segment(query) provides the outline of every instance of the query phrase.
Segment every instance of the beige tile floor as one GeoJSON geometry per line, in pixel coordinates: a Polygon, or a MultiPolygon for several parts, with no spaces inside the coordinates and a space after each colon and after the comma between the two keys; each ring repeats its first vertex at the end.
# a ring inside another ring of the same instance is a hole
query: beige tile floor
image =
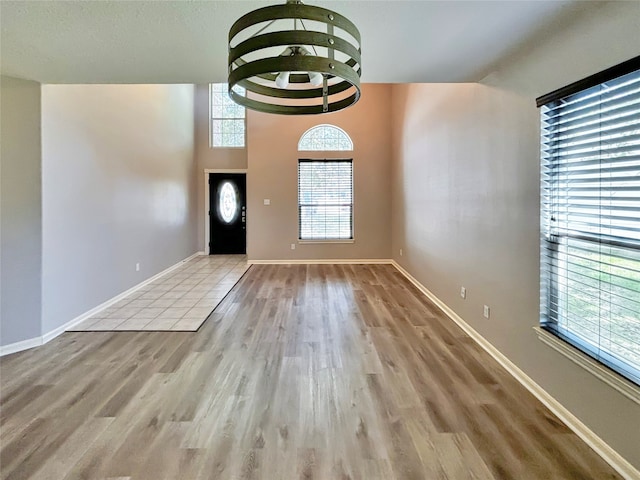
{"type": "Polygon", "coordinates": [[[198,256],[164,276],[141,288],[115,304],[96,314],[69,331],[196,331],[220,302],[248,269],[245,255],[216,255],[214,256],[198,256]]]}

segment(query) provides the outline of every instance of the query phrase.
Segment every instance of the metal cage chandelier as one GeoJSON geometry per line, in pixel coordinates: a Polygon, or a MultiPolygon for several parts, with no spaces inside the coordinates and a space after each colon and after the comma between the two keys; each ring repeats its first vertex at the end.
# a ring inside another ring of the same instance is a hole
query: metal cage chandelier
{"type": "Polygon", "coordinates": [[[318,114],[339,111],[356,103],[360,97],[361,47],[360,33],[354,24],[343,16],[327,9],[303,4],[296,0],[287,0],[286,4],[264,7],[246,14],[235,22],[229,31],[229,94],[235,102],[247,108],[268,113],[292,115],[318,114]],[[234,91],[235,86],[243,87],[248,92],[246,96],[234,91]],[[270,31],[281,25],[289,25],[294,29],[270,31]]]}

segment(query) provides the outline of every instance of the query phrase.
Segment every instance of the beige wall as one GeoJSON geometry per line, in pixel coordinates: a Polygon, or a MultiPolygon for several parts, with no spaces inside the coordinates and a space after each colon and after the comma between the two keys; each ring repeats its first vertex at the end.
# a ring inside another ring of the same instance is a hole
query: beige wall
{"type": "Polygon", "coordinates": [[[39,337],[41,333],[42,218],[41,195],[41,130],[40,126],[41,98],[40,83],[2,76],[0,80],[1,115],[0,124],[0,300],[0,346],[39,337]]]}
{"type": "Polygon", "coordinates": [[[360,102],[344,111],[322,116],[306,116],[292,117],[248,111],[248,167],[247,246],[249,260],[332,259],[377,259],[390,258],[390,189],[391,131],[390,114],[391,86],[379,84],[365,84],[360,102]],[[354,244],[298,244],[297,173],[298,158],[354,158],[354,244]],[[299,153],[297,149],[298,141],[304,132],[313,126],[324,123],[333,124],[345,130],[354,141],[354,151],[311,155],[307,152],[299,153]],[[264,206],[263,199],[270,199],[272,205],[264,206]],[[292,243],[297,245],[294,251],[289,247],[292,243]]]}
{"type": "Polygon", "coordinates": [[[205,169],[235,170],[247,168],[247,148],[210,148],[210,124],[209,85],[195,85],[195,93],[194,117],[195,121],[195,147],[197,171],[197,182],[198,228],[197,232],[198,244],[198,250],[208,252],[208,247],[204,246],[205,230],[205,169]]]}
{"type": "Polygon", "coordinates": [[[194,87],[190,85],[44,85],[42,89],[43,211],[43,332],[51,331],[101,303],[196,252],[196,216],[194,144],[194,87]],[[135,270],[135,263],[140,263],[140,271],[135,270]]]}
{"type": "Polygon", "coordinates": [[[635,466],[640,469],[640,407],[539,341],[532,328],[538,323],[539,283],[539,120],[535,97],[635,56],[640,52],[640,2],[612,2],[547,36],[544,42],[529,46],[487,78],[483,84],[399,85],[393,87],[393,257],[422,283],[597,434],[635,466]],[[482,313],[484,303],[491,307],[491,319],[484,319],[482,313]],[[460,286],[468,288],[466,301],[459,297],[460,286]]]}

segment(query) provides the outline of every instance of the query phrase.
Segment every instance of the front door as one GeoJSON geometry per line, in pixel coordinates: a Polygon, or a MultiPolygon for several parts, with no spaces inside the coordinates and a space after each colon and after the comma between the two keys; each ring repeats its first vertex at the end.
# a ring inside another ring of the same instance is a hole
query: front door
{"type": "Polygon", "coordinates": [[[210,254],[246,254],[246,174],[228,173],[209,173],[210,207],[209,213],[210,219],[210,254]]]}

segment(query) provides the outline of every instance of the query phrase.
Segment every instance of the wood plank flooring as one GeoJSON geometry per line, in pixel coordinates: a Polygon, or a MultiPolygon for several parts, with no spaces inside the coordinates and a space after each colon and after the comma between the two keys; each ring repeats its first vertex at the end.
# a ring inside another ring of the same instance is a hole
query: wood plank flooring
{"type": "Polygon", "coordinates": [[[500,367],[393,268],[387,265],[299,265],[291,266],[253,266],[197,332],[108,332],[66,333],[43,347],[1,358],[0,420],[1,430],[0,473],[1,479],[183,479],[364,479],[368,480],[477,479],[619,479],[612,469],[500,367]]]}

